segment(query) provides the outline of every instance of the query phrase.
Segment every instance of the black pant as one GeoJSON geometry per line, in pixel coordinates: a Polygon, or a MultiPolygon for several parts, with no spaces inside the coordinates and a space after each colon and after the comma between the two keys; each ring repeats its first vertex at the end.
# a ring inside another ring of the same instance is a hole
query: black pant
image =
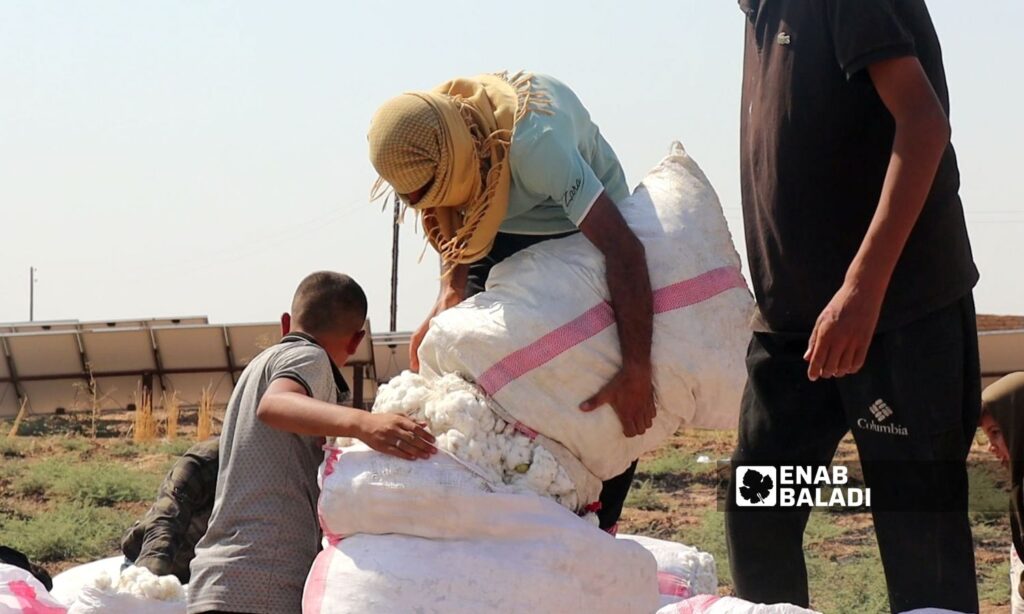
{"type": "MultiPolygon", "coordinates": [[[[466,296],[469,297],[484,291],[487,280],[492,267],[518,252],[542,241],[570,236],[576,232],[556,235],[518,235],[499,233],[489,254],[479,261],[471,264],[469,268],[466,296]]],[[[604,482],[600,498],[601,507],[598,513],[601,528],[607,530],[615,526],[620,516],[627,495],[631,485],[637,464],[635,460],[630,467],[622,474],[604,482]]]]}
{"type": "MultiPolygon", "coordinates": [[[[845,433],[853,431],[867,486],[871,488],[872,514],[893,612],[932,606],[963,612],[979,611],[972,538],[968,518],[966,457],[975,432],[980,409],[980,374],[973,298],[969,296],[901,328],[875,335],[862,371],[842,378],[808,381],[803,356],[808,336],[754,333],[746,359],[749,377],[743,398],[734,464],[828,465],[845,433]]],[[[726,514],[726,535],[736,595],[755,602],[787,602],[807,607],[809,599],[802,539],[810,508],[753,509],[736,507],[734,482],[729,487],[726,514]]]]}

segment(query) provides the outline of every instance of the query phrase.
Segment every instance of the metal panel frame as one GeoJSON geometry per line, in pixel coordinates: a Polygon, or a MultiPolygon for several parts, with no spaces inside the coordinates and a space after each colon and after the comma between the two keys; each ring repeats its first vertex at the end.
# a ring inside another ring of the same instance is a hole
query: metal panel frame
{"type": "MultiPolygon", "coordinates": [[[[31,397],[25,388],[38,388],[36,383],[47,382],[84,381],[90,394],[102,395],[104,384],[118,379],[139,378],[145,393],[152,394],[157,386],[152,383],[154,375],[159,381],[159,389],[167,392],[176,388],[169,380],[174,376],[183,376],[179,380],[193,380],[192,375],[222,374],[217,384],[218,397],[223,397],[221,382],[228,376],[233,387],[248,361],[237,360],[236,352],[250,357],[256,354],[232,346],[232,329],[258,327],[276,330],[277,323],[233,324],[220,325],[202,324],[171,324],[164,326],[150,325],[164,319],[85,322],[70,321],[30,323],[30,326],[61,326],[63,330],[19,332],[4,332],[16,329],[16,325],[0,325],[0,350],[5,368],[0,370],[0,396],[14,391],[16,405],[28,397],[31,410],[31,397]],[[67,350],[74,351],[75,357],[65,356],[64,363],[74,362],[74,368],[63,368],[26,375],[18,371],[18,352],[11,348],[11,339],[66,336],[72,341],[67,350]],[[152,360],[127,368],[95,368],[89,357],[90,348],[98,352],[93,342],[102,335],[127,335],[146,331],[152,360]],[[189,329],[216,332],[219,347],[216,359],[207,364],[189,364],[190,360],[172,360],[169,367],[160,341],[161,337],[189,329]],[[143,326],[128,326],[134,323],[143,326]]],[[[363,328],[367,333],[363,343],[346,365],[346,372],[351,368],[354,405],[362,407],[368,391],[372,397],[376,392],[376,374],[373,338],[368,320],[363,328]],[[365,385],[368,378],[371,386],[365,385]]],[[[0,402],[6,403],[6,397],[0,397],[0,402]]]]}

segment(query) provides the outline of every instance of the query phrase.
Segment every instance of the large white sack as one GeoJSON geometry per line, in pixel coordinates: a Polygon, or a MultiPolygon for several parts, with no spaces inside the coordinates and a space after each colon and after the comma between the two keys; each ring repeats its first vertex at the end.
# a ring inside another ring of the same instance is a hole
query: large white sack
{"type": "Polygon", "coordinates": [[[422,372],[431,376],[457,372],[474,381],[519,423],[566,446],[597,478],[608,479],[623,472],[632,460],[659,444],[682,424],[706,428],[735,428],[745,375],[744,358],[753,301],[740,272],[740,262],[715,192],[695,161],[675,142],[672,153],[653,169],[630,197],[618,205],[624,217],[645,246],[655,303],[652,357],[659,402],[658,418],[644,435],[627,440],[617,417],[609,406],[585,414],[577,406],[599,390],[620,368],[619,342],[610,305],[602,256],[582,234],[542,243],[514,255],[491,270],[486,291],[435,317],[419,352],[422,372]]]}
{"type": "Polygon", "coordinates": [[[53,597],[66,606],[70,606],[74,602],[85,586],[93,584],[97,577],[104,573],[113,578],[120,574],[120,569],[125,559],[121,556],[115,556],[83,564],[66,570],[52,578],[53,587],[50,593],[53,597]]]}
{"type": "Polygon", "coordinates": [[[309,614],[350,612],[476,614],[481,612],[588,613],[654,612],[659,604],[655,559],[639,544],[614,538],[550,499],[531,493],[495,492],[454,459],[440,454],[429,460],[407,461],[380,454],[358,444],[329,453],[321,471],[322,493],[318,511],[329,545],[318,557],[306,582],[303,611],[309,614]]]}
{"type": "Polygon", "coordinates": [[[186,590],[174,575],[157,576],[144,567],[130,566],[118,574],[112,575],[101,573],[89,583],[85,585],[67,611],[68,614],[134,614],[144,612],[148,614],[187,614],[186,590]]]}
{"type": "Polygon", "coordinates": [[[43,584],[28,571],[14,565],[0,564],[0,614],[65,614],[65,607],[48,593],[43,584]]]}
{"type": "Polygon", "coordinates": [[[618,534],[617,538],[632,541],[639,544],[654,556],[657,566],[658,585],[662,607],[696,595],[717,595],[718,583],[716,563],[713,556],[694,547],[679,543],[642,536],[623,534],[618,534]]]}
{"type": "Polygon", "coordinates": [[[722,597],[706,595],[701,595],[662,607],[656,614],[821,614],[821,613],[790,604],[757,604],[734,597],[722,597]]]}
{"type": "Polygon", "coordinates": [[[169,602],[146,599],[128,594],[106,592],[93,586],[86,586],[68,610],[66,614],[186,614],[188,605],[183,601],[169,602]]]}

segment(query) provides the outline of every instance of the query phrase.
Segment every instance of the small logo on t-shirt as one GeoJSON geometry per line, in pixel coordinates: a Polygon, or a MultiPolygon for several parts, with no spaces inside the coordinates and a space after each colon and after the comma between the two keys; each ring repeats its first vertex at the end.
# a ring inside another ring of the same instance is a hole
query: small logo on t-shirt
{"type": "Polygon", "coordinates": [[[791,41],[791,36],[784,32],[779,32],[776,38],[777,44],[785,46],[790,45],[791,41]]]}
{"type": "Polygon", "coordinates": [[[563,194],[564,206],[568,207],[571,203],[578,191],[581,186],[582,182],[580,178],[577,178],[572,186],[567,190],[563,194]]]}

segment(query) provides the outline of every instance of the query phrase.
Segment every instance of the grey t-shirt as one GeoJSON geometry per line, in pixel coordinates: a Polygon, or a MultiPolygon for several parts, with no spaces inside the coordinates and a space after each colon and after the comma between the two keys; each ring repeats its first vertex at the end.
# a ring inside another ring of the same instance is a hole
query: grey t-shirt
{"type": "Polygon", "coordinates": [[[330,361],[324,349],[303,339],[273,346],[255,357],[243,372],[230,399],[220,437],[220,461],[214,506],[208,529],[196,548],[196,555],[191,564],[188,611],[192,614],[215,610],[260,614],[300,613],[304,582],[319,548],[320,534],[316,508],[318,496],[317,469],[323,458],[323,438],[298,435],[275,429],[259,421],[255,411],[271,381],[284,376],[303,385],[312,398],[336,404],[345,400],[336,386],[330,361]]]}

